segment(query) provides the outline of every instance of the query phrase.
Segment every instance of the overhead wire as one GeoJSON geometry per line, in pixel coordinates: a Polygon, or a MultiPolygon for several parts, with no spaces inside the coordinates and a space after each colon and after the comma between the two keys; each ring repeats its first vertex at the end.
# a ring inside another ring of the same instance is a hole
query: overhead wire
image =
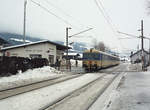
{"type": "Polygon", "coordinates": [[[117,30],[113,24],[111,19],[107,13],[101,1],[99,0],[99,2],[96,0],[94,0],[95,3],[101,13],[106,21],[113,32],[116,38],[119,42],[121,47],[124,48],[124,47],[120,40],[119,39],[118,37],[117,39],[117,30]]]}
{"type": "Polygon", "coordinates": [[[45,11],[54,16],[58,19],[65,23],[66,24],[73,27],[77,28],[77,27],[73,25],[66,20],[52,12],[48,9],[44,7],[44,6],[39,3],[32,0],[29,0],[36,5],[37,6],[38,6],[45,11]]]}
{"type": "Polygon", "coordinates": [[[46,3],[47,1],[47,5],[48,4],[56,9],[64,15],[70,18],[80,25],[80,26],[84,27],[88,27],[82,24],[81,23],[78,19],[76,19],[71,15],[66,12],[61,8],[57,6],[48,0],[44,0],[46,3]]]}

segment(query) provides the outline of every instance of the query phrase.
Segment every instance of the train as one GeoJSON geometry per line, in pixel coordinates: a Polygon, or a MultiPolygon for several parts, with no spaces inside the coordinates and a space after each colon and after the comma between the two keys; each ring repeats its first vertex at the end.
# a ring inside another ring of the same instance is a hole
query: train
{"type": "Polygon", "coordinates": [[[87,71],[97,71],[101,69],[111,67],[117,65],[121,64],[120,63],[120,61],[119,57],[112,55],[109,54],[104,52],[100,51],[97,50],[92,48],[92,49],[85,50],[83,53],[83,64],[82,64],[84,69],[87,71]]]}

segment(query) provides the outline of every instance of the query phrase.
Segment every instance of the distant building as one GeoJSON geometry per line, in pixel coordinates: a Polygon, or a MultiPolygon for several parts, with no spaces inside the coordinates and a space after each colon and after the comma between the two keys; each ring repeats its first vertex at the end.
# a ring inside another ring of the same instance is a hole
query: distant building
{"type": "Polygon", "coordinates": [[[54,64],[56,61],[56,59],[62,59],[62,57],[64,53],[64,52],[67,48],[66,46],[59,44],[46,40],[42,41],[41,41],[30,43],[28,43],[20,45],[13,46],[7,47],[5,47],[1,49],[1,53],[6,56],[14,56],[21,57],[36,58],[44,58],[49,59],[47,60],[51,63],[49,64],[54,64]]]}
{"type": "MultiPolygon", "coordinates": [[[[130,56],[131,62],[132,63],[140,63],[141,61],[142,54],[142,50],[140,50],[134,53],[132,52],[130,56]]],[[[145,50],[143,51],[144,57],[143,56],[145,63],[144,65],[147,66],[150,62],[150,58],[149,60],[150,56],[149,57],[150,54],[146,51],[145,50]]]]}

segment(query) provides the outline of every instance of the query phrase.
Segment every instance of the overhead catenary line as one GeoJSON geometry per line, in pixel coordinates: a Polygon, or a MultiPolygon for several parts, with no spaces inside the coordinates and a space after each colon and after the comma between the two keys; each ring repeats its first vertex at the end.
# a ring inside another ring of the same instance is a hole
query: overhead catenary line
{"type": "Polygon", "coordinates": [[[61,8],[55,5],[51,2],[48,0],[43,0],[46,2],[51,6],[58,10],[60,12],[64,15],[70,18],[83,27],[88,27],[86,26],[82,24],[81,24],[79,20],[74,18],[74,17],[66,12],[61,8]]]}
{"type": "Polygon", "coordinates": [[[112,21],[112,20],[107,12],[104,7],[101,1],[102,0],[98,0],[98,1],[104,12],[106,16],[110,22],[110,23],[113,27],[116,31],[117,30],[115,26],[112,21]]]}
{"type": "MultiPolygon", "coordinates": [[[[116,37],[117,37],[116,34],[117,34],[117,30],[114,28],[113,23],[111,25],[111,22],[109,20],[110,18],[108,14],[105,13],[107,12],[102,10],[106,10],[105,9],[100,1],[99,2],[98,4],[97,0],[94,0],[95,3],[99,10],[102,14],[104,18],[113,32],[115,36],[116,37]],[[100,5],[99,6],[99,4],[100,4],[100,5]],[[101,9],[101,7],[102,7],[102,8],[101,9]]],[[[123,49],[124,47],[120,40],[119,39],[120,38],[115,38],[117,39],[118,39],[118,40],[120,44],[120,45],[123,49]]],[[[111,21],[112,21],[112,20],[111,19],[111,21]]]]}
{"type": "Polygon", "coordinates": [[[105,14],[101,7],[100,7],[98,2],[96,1],[98,0],[94,0],[95,3],[99,10],[102,14],[109,26],[115,34],[116,32],[112,26],[112,25],[105,14]]]}
{"type": "Polygon", "coordinates": [[[76,26],[74,26],[66,20],[52,12],[48,9],[44,7],[44,6],[39,3],[32,0],[29,0],[36,5],[37,6],[38,6],[50,14],[54,16],[58,19],[60,20],[66,24],[76,28],[76,26]]]}

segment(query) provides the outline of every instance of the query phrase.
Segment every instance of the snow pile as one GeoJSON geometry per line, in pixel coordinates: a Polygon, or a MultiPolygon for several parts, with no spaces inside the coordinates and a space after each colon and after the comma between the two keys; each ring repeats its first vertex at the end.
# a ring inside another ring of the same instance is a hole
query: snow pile
{"type": "Polygon", "coordinates": [[[23,73],[21,73],[21,72],[16,75],[13,75],[9,77],[4,77],[0,78],[0,90],[11,88],[19,86],[28,84],[44,80],[49,79],[55,78],[61,76],[65,74],[62,74],[63,72],[58,71],[55,69],[51,67],[47,66],[45,66],[45,67],[33,69],[34,70],[29,70],[23,73]]]}

